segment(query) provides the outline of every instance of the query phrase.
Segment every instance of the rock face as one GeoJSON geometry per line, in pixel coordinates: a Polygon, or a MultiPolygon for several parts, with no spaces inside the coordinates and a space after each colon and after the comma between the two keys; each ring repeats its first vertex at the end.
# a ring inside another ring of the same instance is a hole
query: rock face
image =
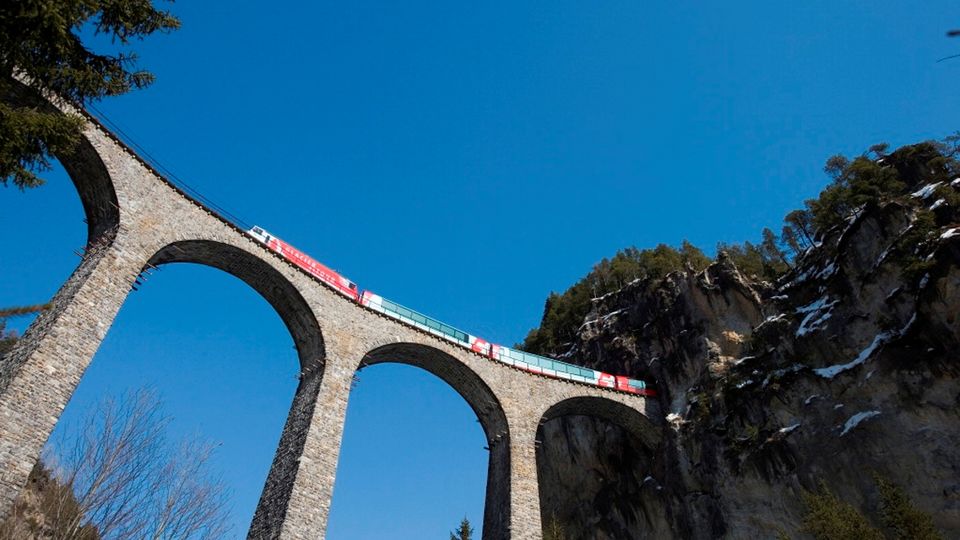
{"type": "Polygon", "coordinates": [[[960,207],[937,194],[960,193],[960,180],[932,184],[921,169],[905,174],[911,195],[862,207],[843,224],[829,231],[795,261],[795,267],[774,285],[746,277],[724,256],[703,272],[676,272],[657,284],[639,280],[596,300],[568,355],[580,363],[610,372],[625,373],[654,382],[667,417],[664,442],[659,448],[644,448],[615,426],[582,416],[554,420],[540,427],[538,461],[544,523],[559,522],[570,539],[773,537],[779,529],[794,537],[802,537],[802,490],[812,490],[822,481],[841,498],[877,522],[878,495],[873,473],[902,486],[918,508],[932,514],[936,526],[949,538],[960,535],[960,207]]]}

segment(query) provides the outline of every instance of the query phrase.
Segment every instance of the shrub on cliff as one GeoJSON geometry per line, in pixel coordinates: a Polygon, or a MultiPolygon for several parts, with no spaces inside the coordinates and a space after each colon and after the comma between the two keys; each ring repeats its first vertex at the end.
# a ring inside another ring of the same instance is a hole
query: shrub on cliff
{"type": "Polygon", "coordinates": [[[803,530],[811,534],[818,540],[884,540],[882,533],[871,525],[864,515],[847,503],[841,500],[827,488],[822,481],[817,492],[804,492],[802,496],[806,511],[803,518],[804,524],[803,530]]]}
{"type": "Polygon", "coordinates": [[[685,240],[679,249],[663,244],[651,249],[642,250],[632,247],[620,251],[611,259],[604,259],[595,265],[587,275],[562,294],[552,293],[547,298],[540,327],[530,331],[520,348],[538,354],[554,354],[562,352],[563,346],[573,340],[584,318],[591,309],[591,299],[620,289],[633,280],[646,280],[652,284],[656,283],[669,273],[683,269],[688,265],[697,271],[704,269],[711,261],[700,249],[685,240]]]}
{"type": "Polygon", "coordinates": [[[880,512],[884,525],[893,532],[894,536],[897,540],[943,540],[944,538],[934,526],[930,514],[923,512],[915,507],[903,489],[882,477],[874,475],[881,498],[880,512]]]}

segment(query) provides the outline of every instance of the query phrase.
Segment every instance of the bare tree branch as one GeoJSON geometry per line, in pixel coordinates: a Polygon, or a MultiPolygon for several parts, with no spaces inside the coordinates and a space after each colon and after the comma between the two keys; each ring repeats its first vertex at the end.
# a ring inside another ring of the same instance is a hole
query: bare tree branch
{"type": "MultiPolygon", "coordinates": [[[[48,489],[43,504],[45,538],[60,540],[193,540],[221,538],[228,534],[228,500],[226,487],[222,479],[208,473],[208,465],[216,446],[194,437],[172,448],[163,435],[170,419],[162,414],[160,401],[152,390],[139,390],[116,400],[106,398],[76,426],[66,430],[58,441],[45,448],[43,460],[52,471],[51,480],[64,489],[48,489]]],[[[0,527],[0,540],[8,540],[5,531],[23,531],[15,524],[2,523],[0,527]]],[[[47,471],[41,462],[34,471],[47,471]]]]}

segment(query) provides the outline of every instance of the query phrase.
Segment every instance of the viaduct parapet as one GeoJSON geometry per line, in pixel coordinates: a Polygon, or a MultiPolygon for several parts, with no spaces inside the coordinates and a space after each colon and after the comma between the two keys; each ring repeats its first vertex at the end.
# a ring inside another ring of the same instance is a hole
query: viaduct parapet
{"type": "MultiPolygon", "coordinates": [[[[169,263],[192,263],[212,266],[238,277],[262,295],[277,311],[294,339],[300,362],[300,381],[247,538],[254,539],[317,539],[325,535],[351,383],[358,368],[379,363],[398,362],[420,367],[447,382],[468,402],[480,420],[488,442],[489,460],[483,533],[485,539],[541,539],[541,520],[535,446],[538,425],[556,416],[585,414],[601,417],[622,426],[651,447],[658,444],[662,420],[656,402],[642,397],[532,374],[495,361],[357,305],[266,248],[242,230],[165,179],[93,118],[67,104],[33,103],[88,118],[79,150],[68,156],[58,156],[77,187],[88,221],[88,243],[80,264],[52,300],[52,307],[37,318],[17,344],[0,362],[0,519],[10,510],[61,413],[139,276],[147,269],[169,263]]],[[[4,99],[31,100],[27,91],[4,99]]]]}

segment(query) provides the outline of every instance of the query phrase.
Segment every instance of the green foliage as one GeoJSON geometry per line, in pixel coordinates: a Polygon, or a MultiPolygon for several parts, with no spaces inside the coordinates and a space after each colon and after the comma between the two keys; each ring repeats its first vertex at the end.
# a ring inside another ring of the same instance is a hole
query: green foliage
{"type": "Polygon", "coordinates": [[[785,252],[779,248],[776,235],[768,228],[764,228],[762,232],[762,241],[758,246],[748,241],[741,244],[733,244],[717,243],[717,253],[725,252],[743,274],[771,281],[775,280],[786,272],[790,266],[785,252]]]}
{"type": "MultiPolygon", "coordinates": [[[[960,152],[960,134],[954,134],[939,142],[925,142],[903,147],[888,155],[886,143],[872,146],[869,152],[851,160],[842,156],[833,156],[827,160],[824,170],[833,180],[820,194],[818,198],[805,201],[805,209],[793,211],[786,216],[781,242],[797,254],[813,243],[815,237],[840,224],[866,205],[900,197],[906,195],[905,177],[916,181],[932,182],[948,180],[960,172],[960,166],[956,158],[960,152]]],[[[942,187],[937,194],[949,204],[955,204],[960,198],[952,189],[942,187]]]]}
{"type": "Polygon", "coordinates": [[[6,308],[0,308],[0,358],[14,346],[18,338],[17,333],[13,331],[6,330],[6,323],[9,318],[35,314],[49,308],[49,304],[40,304],[42,305],[21,306],[6,308]]]}
{"type": "Polygon", "coordinates": [[[818,540],[884,540],[881,532],[872,526],[864,515],[850,505],[840,500],[821,481],[818,492],[804,492],[802,496],[806,511],[804,515],[804,530],[812,535],[818,540]]]}
{"type": "Polygon", "coordinates": [[[562,294],[552,293],[547,298],[540,327],[530,331],[521,347],[527,351],[540,354],[560,353],[564,344],[571,342],[591,307],[591,299],[619,289],[635,279],[645,279],[654,284],[671,272],[682,270],[689,265],[695,270],[703,270],[711,260],[699,249],[685,240],[679,250],[661,243],[654,249],[639,250],[633,247],[619,251],[612,259],[604,259],[595,265],[589,274],[562,294]]]}
{"type": "MultiPolygon", "coordinates": [[[[937,182],[944,182],[935,192],[936,199],[944,199],[947,208],[960,207],[960,193],[945,182],[960,175],[960,131],[939,142],[925,142],[900,148],[890,154],[885,143],[871,146],[867,153],[852,159],[838,155],[830,157],[823,168],[832,181],[817,197],[805,202],[805,207],[786,214],[779,238],[770,228],[763,229],[760,243],[718,243],[717,253],[724,252],[743,274],[773,282],[789,271],[793,260],[815,244],[818,237],[840,225],[868,205],[896,199],[916,210],[914,223],[900,240],[894,253],[909,279],[921,275],[933,263],[920,256],[920,248],[935,237],[936,215],[925,208],[926,202],[908,194],[907,186],[937,182]]],[[[653,249],[628,248],[617,253],[613,259],[601,261],[582,279],[562,294],[551,293],[546,302],[540,327],[532,330],[518,347],[531,352],[548,355],[562,352],[566,345],[572,341],[591,307],[591,298],[617,290],[632,279],[647,279],[651,288],[668,273],[690,267],[697,271],[707,268],[711,261],[697,248],[685,240],[678,250],[662,244],[653,249]]]]}
{"type": "Polygon", "coordinates": [[[894,533],[894,538],[901,540],[943,540],[944,538],[934,526],[930,515],[917,509],[913,504],[902,488],[875,474],[874,478],[881,496],[881,515],[884,525],[894,533]]]}
{"type": "Polygon", "coordinates": [[[450,532],[450,540],[471,540],[472,538],[473,530],[468,520],[465,516],[461,522],[461,523],[459,528],[454,532],[450,532]]]}
{"type": "Polygon", "coordinates": [[[22,189],[40,185],[43,181],[35,174],[49,169],[51,155],[68,151],[79,141],[81,120],[34,106],[42,92],[51,92],[80,105],[149,85],[154,80],[151,73],[135,69],[137,54],[122,51],[132,42],[157,32],[166,32],[179,28],[179,21],[167,11],[157,9],[150,0],[26,0],[0,3],[0,96],[5,101],[0,107],[0,182],[6,185],[10,182],[22,189]],[[119,52],[112,54],[94,52],[79,37],[84,30],[109,37],[119,52]],[[14,75],[26,76],[31,95],[25,96],[20,85],[14,81],[14,75]]]}

